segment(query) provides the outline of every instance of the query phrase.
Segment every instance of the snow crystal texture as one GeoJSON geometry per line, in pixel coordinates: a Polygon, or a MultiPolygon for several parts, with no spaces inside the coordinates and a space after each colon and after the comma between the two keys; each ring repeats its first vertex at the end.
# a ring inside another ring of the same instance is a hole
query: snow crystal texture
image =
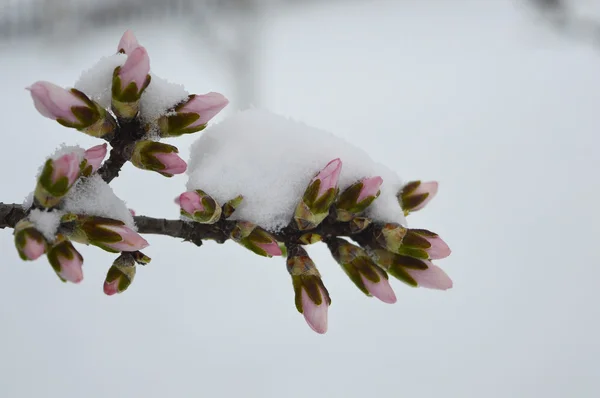
{"type": "Polygon", "coordinates": [[[105,108],[110,108],[111,102],[111,91],[113,75],[115,68],[123,65],[128,57],[124,54],[118,53],[110,56],[101,58],[93,67],[83,72],[79,79],[75,84],[75,88],[83,92],[90,98],[105,108]]]}
{"type": "Polygon", "coordinates": [[[133,217],[130,212],[125,203],[115,195],[112,189],[100,176],[96,174],[86,179],[81,179],[70,191],[64,200],[62,210],[68,213],[74,213],[80,215],[89,215],[109,218],[122,221],[128,226],[135,229],[133,217]]]}
{"type": "Polygon", "coordinates": [[[34,209],[29,214],[28,218],[49,242],[54,242],[57,231],[60,225],[61,218],[65,212],[55,210],[51,211],[47,211],[38,209],[34,209]]]}
{"type": "Polygon", "coordinates": [[[382,176],[381,196],[369,207],[367,215],[379,221],[407,224],[395,195],[403,185],[397,174],[385,166],[373,161],[366,152],[329,133],[260,109],[251,109],[237,114],[207,129],[191,147],[191,156],[188,166],[188,190],[200,189],[211,195],[221,204],[240,194],[244,196],[244,201],[231,218],[251,221],[269,230],[276,231],[287,225],[293,216],[294,211],[309,182],[329,161],[339,158],[343,161],[339,184],[341,191],[363,177],[382,176]]]}

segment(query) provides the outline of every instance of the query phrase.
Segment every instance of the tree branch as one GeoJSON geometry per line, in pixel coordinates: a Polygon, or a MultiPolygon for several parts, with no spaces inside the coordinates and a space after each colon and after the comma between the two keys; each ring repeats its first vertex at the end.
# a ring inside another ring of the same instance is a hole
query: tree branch
{"type": "MultiPolygon", "coordinates": [[[[230,235],[238,221],[223,219],[214,224],[203,224],[179,220],[172,220],[156,218],[145,216],[135,216],[134,219],[139,233],[169,236],[191,242],[200,247],[204,240],[211,240],[222,243],[230,239],[230,235]]],[[[349,223],[337,222],[330,217],[324,221],[315,229],[308,231],[299,231],[291,225],[277,232],[268,232],[279,241],[289,244],[301,244],[300,239],[302,235],[308,233],[321,235],[325,240],[329,237],[350,236],[356,241],[366,242],[371,240],[371,228],[367,228],[362,232],[357,234],[352,232],[349,223]]],[[[21,218],[26,217],[27,213],[21,205],[0,203],[0,228],[13,228],[21,218]]]]}
{"type": "Polygon", "coordinates": [[[110,142],[112,149],[109,157],[103,164],[98,171],[99,174],[106,183],[109,183],[118,176],[121,169],[128,160],[130,160],[134,150],[135,142],[141,139],[146,133],[140,120],[137,117],[131,121],[119,120],[113,139],[110,142]]]}

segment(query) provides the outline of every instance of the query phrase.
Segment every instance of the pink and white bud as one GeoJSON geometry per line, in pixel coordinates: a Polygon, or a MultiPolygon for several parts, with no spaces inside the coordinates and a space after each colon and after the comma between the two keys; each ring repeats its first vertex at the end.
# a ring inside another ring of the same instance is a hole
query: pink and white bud
{"type": "Polygon", "coordinates": [[[134,217],[136,216],[136,213],[134,209],[128,209],[131,215],[134,217]]]}
{"type": "Polygon", "coordinates": [[[366,278],[364,275],[360,274],[362,280],[366,288],[370,294],[385,303],[392,304],[396,303],[397,299],[393,290],[389,283],[388,279],[380,274],[380,278],[379,282],[375,283],[366,278]]]}
{"type": "Polygon", "coordinates": [[[189,101],[177,111],[179,113],[194,113],[199,115],[198,119],[186,128],[195,128],[206,124],[224,108],[228,105],[229,101],[226,97],[219,93],[215,92],[211,92],[203,95],[192,95],[189,101]]]}
{"type": "Polygon", "coordinates": [[[279,245],[276,241],[272,241],[268,243],[255,243],[256,247],[257,246],[263,250],[270,256],[280,256],[283,254],[279,245]]]}
{"type": "Polygon", "coordinates": [[[367,198],[372,197],[377,197],[381,186],[384,180],[378,176],[376,177],[365,178],[361,181],[363,185],[361,190],[357,199],[357,203],[361,202],[367,198]]]}
{"type": "MultiPolygon", "coordinates": [[[[109,230],[117,234],[121,237],[121,241],[117,242],[102,242],[101,245],[113,250],[120,252],[124,251],[129,252],[137,251],[149,246],[149,244],[141,235],[124,225],[103,225],[100,227],[109,230]]],[[[90,242],[93,244],[96,242],[90,242]]]]}
{"type": "Polygon", "coordinates": [[[29,260],[31,261],[35,260],[45,253],[46,249],[46,246],[44,242],[33,238],[30,236],[25,236],[25,244],[22,250],[23,255],[29,260]]]}
{"type": "Polygon", "coordinates": [[[399,202],[406,214],[420,210],[426,206],[436,195],[438,190],[438,182],[434,181],[429,182],[413,181],[404,186],[398,195],[399,202]]]}
{"type": "Polygon", "coordinates": [[[82,268],[83,262],[83,258],[70,241],[65,240],[56,244],[50,248],[47,255],[48,259],[54,270],[61,279],[67,281],[74,283],[80,283],[83,279],[83,273],[82,268]]]}
{"type": "Polygon", "coordinates": [[[99,145],[92,147],[85,151],[84,157],[87,161],[87,165],[92,167],[90,175],[91,174],[97,171],[101,165],[107,153],[107,143],[99,145]]]}
{"type": "Polygon", "coordinates": [[[192,215],[196,212],[203,212],[205,209],[202,203],[202,198],[200,194],[196,191],[190,191],[181,194],[176,200],[176,203],[179,204],[182,209],[187,213],[192,215]]]}
{"type": "Polygon", "coordinates": [[[137,46],[129,55],[124,65],[119,70],[118,74],[121,84],[121,90],[124,91],[129,84],[134,83],[138,91],[139,91],[145,86],[148,74],[150,70],[150,62],[148,54],[145,48],[141,46],[137,46]]]}
{"type": "Polygon", "coordinates": [[[132,31],[129,29],[124,33],[119,42],[117,51],[126,54],[131,54],[136,48],[140,46],[135,36],[132,31]]]}
{"type": "Polygon", "coordinates": [[[181,158],[174,151],[169,153],[155,153],[154,156],[160,163],[164,165],[164,168],[159,171],[161,174],[170,176],[183,173],[187,170],[187,165],[185,161],[181,158]]]}
{"type": "Polygon", "coordinates": [[[80,120],[73,114],[72,107],[88,107],[89,105],[71,91],[58,86],[52,83],[45,81],[38,81],[26,89],[30,91],[36,109],[44,116],[53,120],[62,120],[74,124],[80,123],[80,120]]]}
{"type": "Polygon", "coordinates": [[[21,259],[31,261],[35,260],[46,252],[46,242],[43,236],[28,219],[21,219],[16,225],[14,231],[15,245],[21,259]]]}
{"type": "Polygon", "coordinates": [[[330,189],[337,189],[338,179],[341,171],[342,163],[340,159],[336,158],[330,162],[315,176],[311,182],[312,183],[318,180],[320,181],[319,189],[317,195],[317,199],[321,197],[324,194],[330,189]]]}
{"type": "Polygon", "coordinates": [[[81,160],[79,156],[75,153],[70,153],[64,155],[57,159],[52,161],[52,173],[50,178],[52,183],[56,184],[60,178],[66,177],[68,181],[68,186],[72,186],[79,177],[81,170],[80,171],[81,160]]]}
{"type": "MultiPolygon", "coordinates": [[[[320,334],[326,333],[328,326],[328,309],[329,305],[327,300],[323,299],[319,305],[316,305],[309,297],[305,289],[302,289],[301,296],[303,315],[307,323],[311,328],[311,329],[320,334]]],[[[321,289],[321,295],[323,298],[328,294],[321,289]]]]}
{"type": "Polygon", "coordinates": [[[430,288],[428,289],[446,290],[453,287],[453,282],[445,272],[440,268],[429,261],[424,260],[428,267],[427,269],[423,270],[419,269],[405,268],[404,269],[417,283],[419,287],[430,288]]]}
{"type": "Polygon", "coordinates": [[[429,254],[429,258],[433,260],[442,259],[447,257],[451,254],[451,250],[445,241],[444,241],[438,236],[436,237],[426,238],[431,245],[431,247],[425,250],[429,254]]]}

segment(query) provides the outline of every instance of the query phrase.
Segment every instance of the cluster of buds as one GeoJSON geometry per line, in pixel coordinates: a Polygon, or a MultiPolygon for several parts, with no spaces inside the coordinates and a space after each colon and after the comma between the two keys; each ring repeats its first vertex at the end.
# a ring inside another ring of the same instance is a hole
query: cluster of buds
{"type": "MultiPolygon", "coordinates": [[[[388,280],[388,274],[411,286],[444,290],[452,287],[452,282],[445,272],[430,261],[444,258],[450,255],[450,248],[436,233],[423,229],[409,229],[399,224],[375,222],[365,215],[366,210],[379,196],[383,179],[379,176],[362,178],[339,192],[338,181],[341,170],[341,160],[335,159],[325,166],[310,182],[294,212],[294,227],[303,233],[297,239],[298,244],[308,245],[321,241],[326,243],[332,255],[353,283],[366,295],[376,297],[386,303],[396,303],[396,296],[388,280]],[[328,228],[345,224],[348,236],[360,244],[358,246],[336,236],[327,235],[328,228]],[[312,232],[326,219],[330,226],[319,231],[312,232]]],[[[327,322],[327,309],[330,299],[314,263],[300,246],[294,244],[288,255],[288,269],[293,278],[297,309],[304,315],[311,328],[320,333],[325,333],[327,322]]],[[[405,215],[423,208],[437,193],[438,183],[414,181],[404,186],[396,196],[405,215]]]]}

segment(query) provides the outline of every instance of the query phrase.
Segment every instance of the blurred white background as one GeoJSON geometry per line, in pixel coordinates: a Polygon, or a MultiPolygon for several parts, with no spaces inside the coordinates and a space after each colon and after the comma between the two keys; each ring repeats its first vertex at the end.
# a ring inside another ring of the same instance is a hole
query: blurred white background
{"type": "MultiPolygon", "coordinates": [[[[63,142],[91,146],[100,142],[39,116],[24,88],[39,79],[69,86],[101,56],[112,54],[124,29],[131,28],[149,52],[154,73],[182,84],[191,92],[220,91],[233,100],[222,118],[252,103],[333,132],[358,145],[406,179],[440,180],[440,194],[425,210],[408,218],[411,226],[436,230],[453,248],[452,256],[438,263],[454,280],[454,289],[444,292],[410,288],[393,281],[399,302],[392,306],[365,297],[346,277],[321,244],[309,249],[333,298],[327,335],[314,334],[294,308],[292,284],[281,259],[263,259],[230,242],[221,246],[209,242],[201,248],[169,238],[149,236],[151,264],[139,270],[131,289],[115,298],[103,295],[102,282],[114,256],[94,248],[83,247],[85,279],[81,285],[62,284],[44,259],[29,264],[19,261],[10,230],[0,230],[0,397],[428,397],[600,397],[600,288],[600,270],[596,249],[600,196],[598,145],[600,90],[600,45],[559,33],[524,3],[510,0],[342,1],[261,3],[259,9],[211,14],[210,23],[200,17],[201,7],[175,12],[168,18],[149,17],[120,20],[104,27],[62,25],[35,35],[5,27],[0,47],[0,133],[4,141],[0,158],[0,201],[19,204],[34,185],[34,175],[45,157],[63,142]]],[[[112,189],[140,214],[176,219],[178,210],[172,199],[184,190],[185,176],[166,178],[126,166],[112,189]]],[[[15,1],[0,2],[0,17],[17,19],[15,1]]],[[[186,159],[194,136],[172,140],[186,159]]],[[[600,3],[581,0],[589,13],[600,12],[600,3]]]]}

